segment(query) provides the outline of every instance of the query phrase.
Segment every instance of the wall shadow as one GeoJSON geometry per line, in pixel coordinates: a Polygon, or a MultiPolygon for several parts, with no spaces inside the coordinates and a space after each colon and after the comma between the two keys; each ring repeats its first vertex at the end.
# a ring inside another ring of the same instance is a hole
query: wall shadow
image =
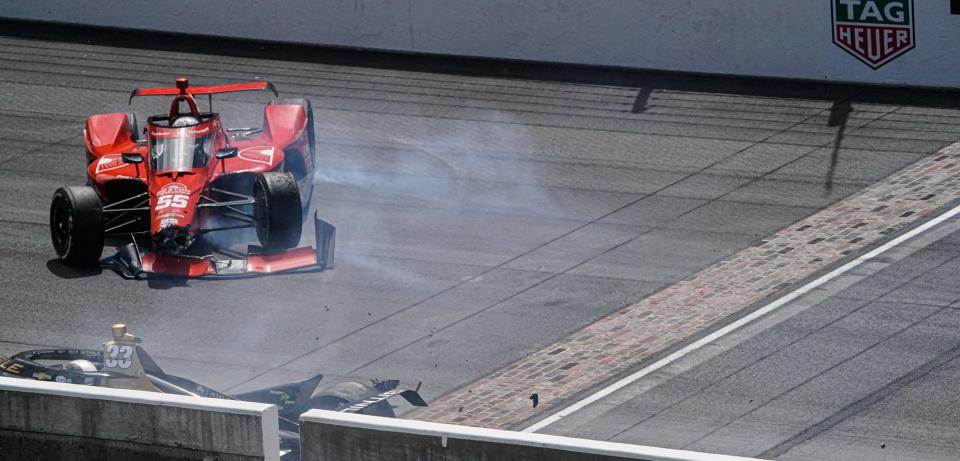
{"type": "Polygon", "coordinates": [[[849,99],[845,100],[834,101],[830,111],[828,122],[828,127],[837,127],[837,133],[834,140],[830,163],[825,183],[827,196],[832,191],[835,172],[839,157],[840,151],[850,115],[853,110],[852,102],[849,99]]]}

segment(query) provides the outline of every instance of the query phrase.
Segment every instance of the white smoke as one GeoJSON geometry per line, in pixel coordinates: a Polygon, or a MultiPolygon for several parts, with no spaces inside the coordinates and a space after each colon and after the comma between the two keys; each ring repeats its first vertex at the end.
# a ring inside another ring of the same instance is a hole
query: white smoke
{"type": "MultiPolygon", "coordinates": [[[[496,113],[492,118],[499,122],[464,121],[453,116],[443,119],[403,115],[317,112],[318,162],[315,176],[317,209],[337,215],[329,218],[339,220],[338,249],[352,253],[351,264],[377,264],[375,259],[358,257],[364,255],[415,257],[417,251],[425,251],[424,257],[463,253],[463,260],[450,262],[473,263],[467,257],[472,250],[484,248],[498,236],[470,234],[469,221],[486,218],[496,220],[500,215],[557,217],[561,215],[545,179],[543,164],[532,157],[542,150],[538,140],[508,113],[496,113]],[[433,247],[412,235],[419,228],[449,238],[453,248],[433,247]],[[417,215],[436,218],[437,222],[417,222],[417,215]],[[454,234],[463,225],[462,237],[454,234]]],[[[410,277],[396,272],[387,276],[399,278],[410,277]]]]}

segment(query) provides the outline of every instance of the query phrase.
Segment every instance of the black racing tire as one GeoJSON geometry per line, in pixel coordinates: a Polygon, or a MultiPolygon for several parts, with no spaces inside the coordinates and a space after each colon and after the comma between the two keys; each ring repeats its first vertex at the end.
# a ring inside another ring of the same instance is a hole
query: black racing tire
{"type": "MultiPolygon", "coordinates": [[[[316,153],[316,140],[313,111],[311,102],[307,99],[303,98],[282,98],[271,100],[268,105],[302,105],[307,115],[307,132],[309,148],[308,158],[315,171],[316,153]]],[[[313,182],[312,178],[305,183],[308,184],[308,188],[302,191],[301,197],[302,209],[302,217],[307,218],[313,191],[313,182]]],[[[287,169],[287,171],[293,172],[295,176],[303,176],[307,171],[297,172],[287,169]]]]}
{"type": "Polygon", "coordinates": [[[68,265],[77,266],[92,266],[98,264],[104,245],[104,238],[101,199],[94,188],[87,186],[68,186],[57,189],[52,199],[50,214],[51,239],[58,258],[68,265]]]}
{"type": "Polygon", "coordinates": [[[257,175],[254,185],[254,214],[257,234],[262,248],[267,251],[277,251],[294,247],[299,243],[302,229],[302,212],[298,187],[292,174],[288,172],[268,172],[257,175]]]}

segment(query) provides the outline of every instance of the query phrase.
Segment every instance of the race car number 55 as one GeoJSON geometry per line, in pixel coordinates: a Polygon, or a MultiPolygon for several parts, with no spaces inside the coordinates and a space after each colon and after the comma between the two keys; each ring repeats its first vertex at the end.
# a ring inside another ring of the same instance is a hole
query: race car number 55
{"type": "Polygon", "coordinates": [[[107,354],[104,361],[105,368],[118,368],[125,369],[130,367],[132,363],[132,358],[133,350],[131,346],[123,346],[111,345],[106,348],[107,354]]]}
{"type": "Polygon", "coordinates": [[[157,209],[168,208],[186,208],[189,201],[189,196],[181,194],[173,194],[169,195],[158,196],[157,209]]]}

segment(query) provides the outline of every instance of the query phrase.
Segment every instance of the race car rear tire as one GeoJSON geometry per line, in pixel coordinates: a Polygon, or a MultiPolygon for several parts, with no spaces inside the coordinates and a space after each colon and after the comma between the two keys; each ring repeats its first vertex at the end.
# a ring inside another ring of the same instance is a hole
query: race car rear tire
{"type": "Polygon", "coordinates": [[[98,263],[104,247],[104,238],[102,214],[102,204],[99,196],[93,188],[88,186],[69,186],[59,188],[55,193],[51,204],[50,217],[50,226],[52,243],[58,257],[65,263],[75,266],[90,266],[98,263]]]}
{"type": "Polygon", "coordinates": [[[257,235],[263,249],[267,251],[277,251],[294,247],[299,243],[302,227],[302,212],[299,191],[293,175],[288,172],[268,172],[257,175],[254,186],[254,213],[257,235]]]}

